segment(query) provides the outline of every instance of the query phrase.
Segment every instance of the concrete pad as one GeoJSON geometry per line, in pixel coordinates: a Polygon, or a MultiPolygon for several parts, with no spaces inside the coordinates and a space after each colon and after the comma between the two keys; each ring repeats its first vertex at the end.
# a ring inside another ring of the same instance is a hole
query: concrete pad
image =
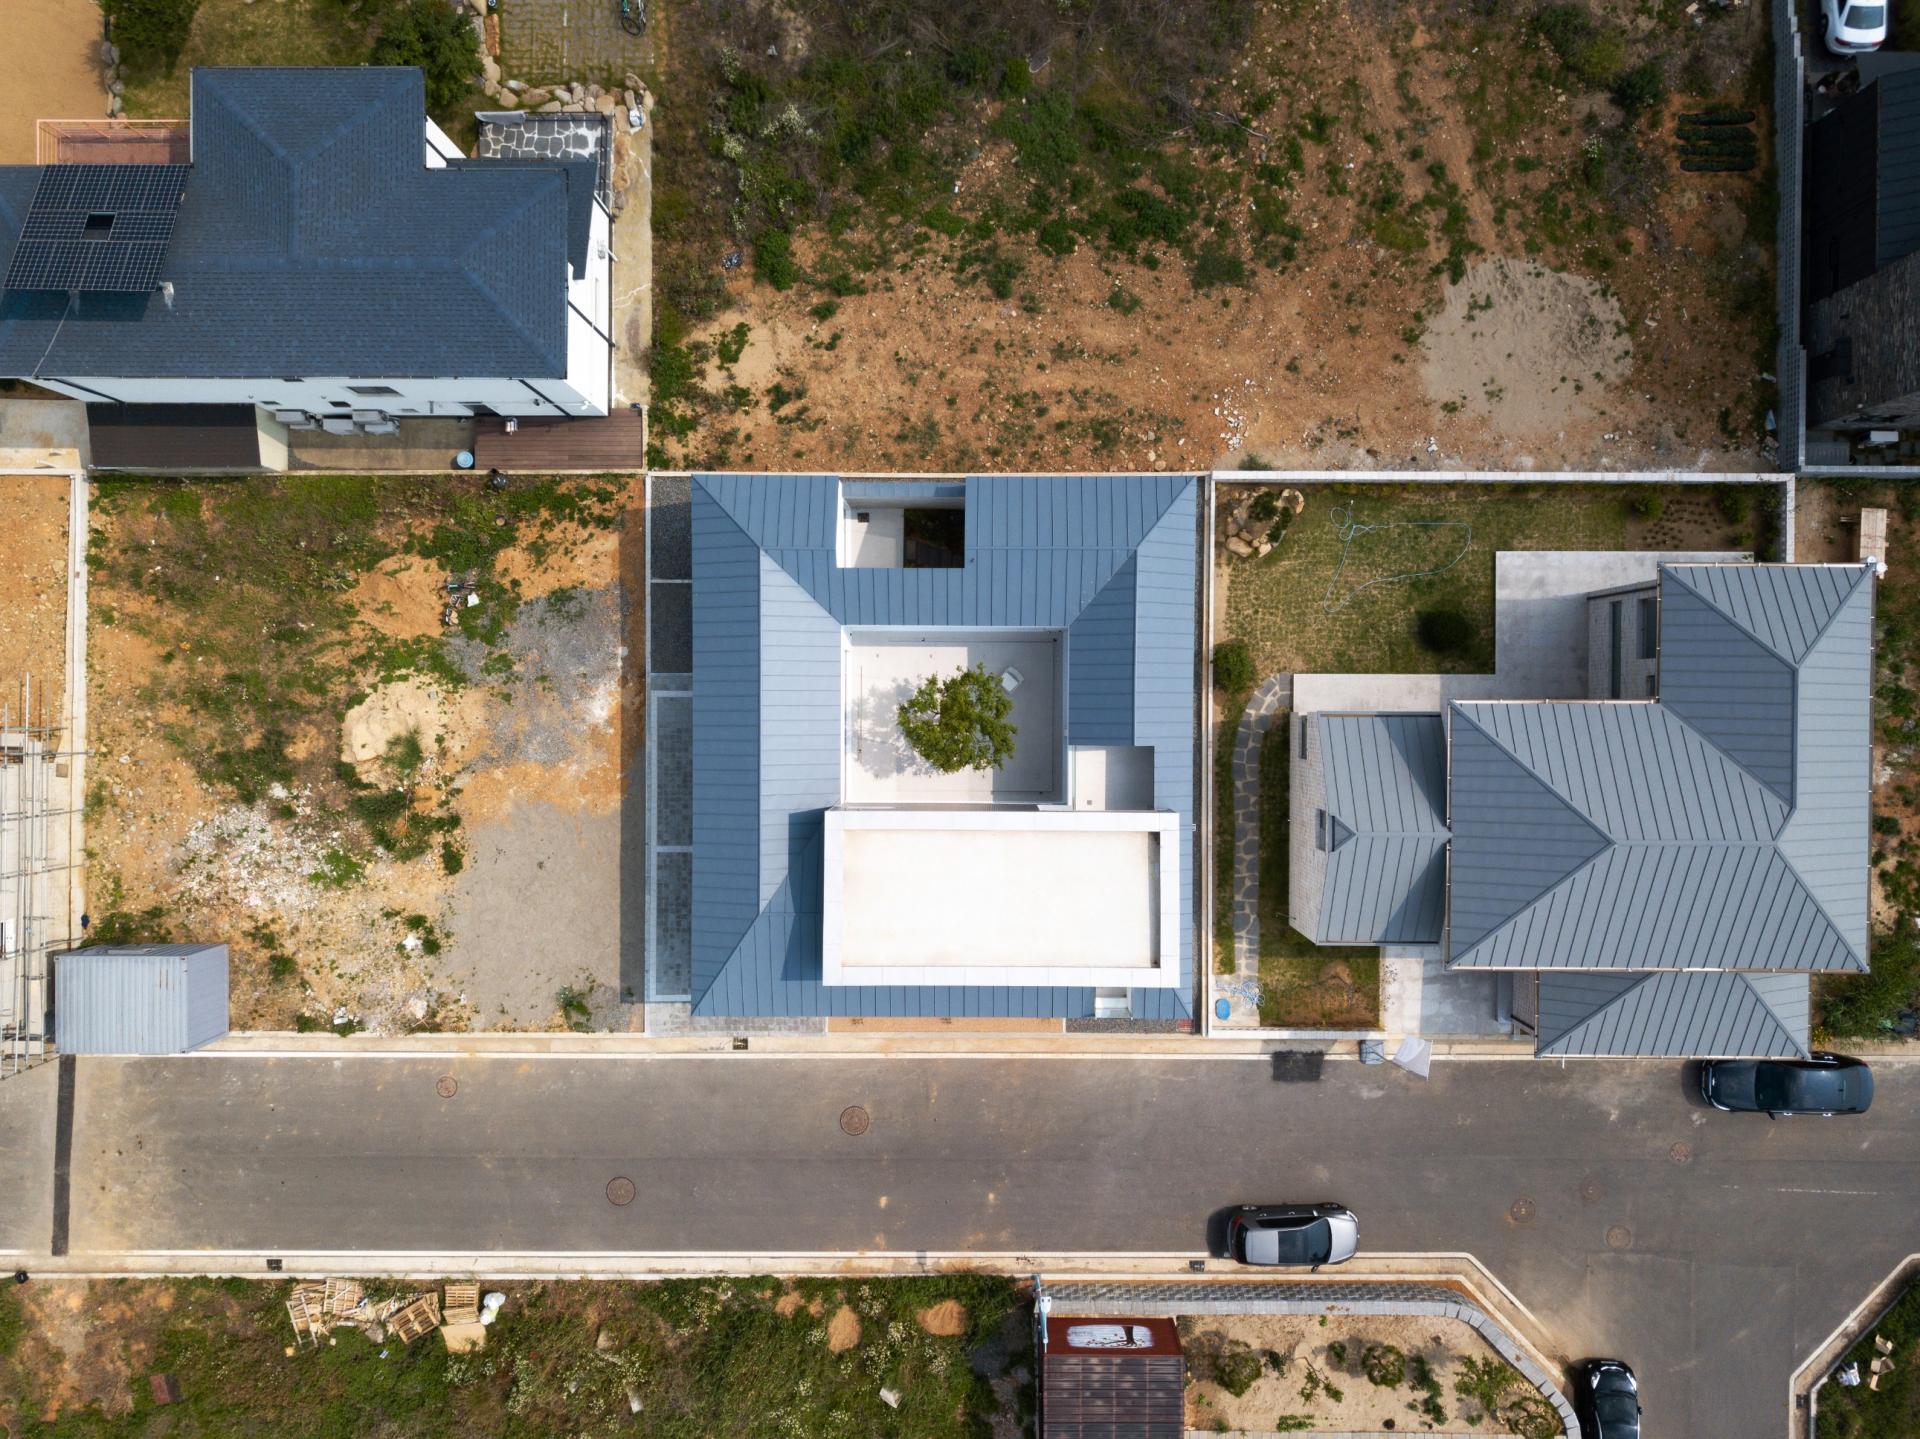
{"type": "Polygon", "coordinates": [[[843,783],[844,798],[850,804],[941,803],[1049,803],[1063,800],[1062,645],[1058,634],[1020,635],[861,637],[850,643],[845,660],[847,757],[843,783]],[[1018,671],[1010,720],[1017,730],[1014,753],[1001,769],[941,774],[914,753],[897,726],[897,710],[926,678],[982,664],[992,674],[1018,671]]]}
{"type": "Polygon", "coordinates": [[[1511,1024],[1498,1022],[1494,1016],[1497,976],[1486,970],[1446,970],[1439,946],[1388,946],[1382,949],[1382,1026],[1388,1033],[1438,1038],[1505,1036],[1513,1033],[1511,1024]]]}

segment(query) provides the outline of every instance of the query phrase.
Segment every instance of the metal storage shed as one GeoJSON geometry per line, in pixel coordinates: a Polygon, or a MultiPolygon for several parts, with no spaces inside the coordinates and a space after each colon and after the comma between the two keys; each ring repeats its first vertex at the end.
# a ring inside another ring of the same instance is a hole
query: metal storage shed
{"type": "Polygon", "coordinates": [[[220,1037],[228,1031],[228,947],[224,944],[154,944],[127,946],[98,946],[54,957],[54,1005],[56,1046],[60,1053],[153,1055],[183,1053],[220,1037]]]}

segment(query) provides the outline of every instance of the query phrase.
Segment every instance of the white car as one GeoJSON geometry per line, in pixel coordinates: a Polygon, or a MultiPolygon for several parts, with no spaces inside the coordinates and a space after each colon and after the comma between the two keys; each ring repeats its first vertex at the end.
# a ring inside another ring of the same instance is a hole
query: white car
{"type": "Polygon", "coordinates": [[[1876,50],[1886,41],[1888,33],[1888,7],[1884,0],[1821,0],[1821,19],[1826,47],[1836,55],[1855,55],[1876,50]]]}

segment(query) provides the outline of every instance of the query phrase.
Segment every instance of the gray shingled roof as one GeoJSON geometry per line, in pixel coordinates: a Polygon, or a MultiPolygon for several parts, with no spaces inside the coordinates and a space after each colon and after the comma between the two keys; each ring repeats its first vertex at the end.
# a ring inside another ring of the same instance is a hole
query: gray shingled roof
{"type": "Polygon", "coordinates": [[[1805,1057],[1808,1052],[1809,980],[1805,974],[1760,974],[1725,971],[1662,971],[1650,973],[1556,972],[1540,975],[1537,1053],[1544,1056],[1701,1057],[1805,1057]]]}
{"type": "MultiPolygon", "coordinates": [[[[1188,476],[975,477],[964,483],[914,482],[878,487],[888,498],[966,499],[966,563],[962,569],[840,568],[835,539],[842,503],[876,486],[829,475],[698,475],[691,484],[693,583],[693,992],[695,1013],[719,1015],[982,1015],[1086,1017],[1094,1012],[1091,988],[827,986],[820,983],[822,813],[840,800],[841,632],[847,626],[1059,628],[1069,631],[1068,743],[1141,745],[1153,749],[1155,808],[1177,812],[1192,833],[1197,600],[1197,485],[1188,476]]],[[[1181,856],[1181,987],[1134,990],[1131,1012],[1140,1019],[1179,1019],[1191,1016],[1192,855],[1181,856]]]]}
{"type": "Polygon", "coordinates": [[[1314,940],[1326,944],[1439,943],[1445,920],[1446,786],[1445,730],[1441,714],[1428,714],[1324,714],[1316,717],[1329,827],[1327,864],[1314,940]]]}
{"type": "MultiPolygon", "coordinates": [[[[568,271],[581,262],[593,198],[592,167],[483,162],[426,169],[423,84],[414,68],[199,68],[192,73],[193,168],[161,276],[175,286],[171,307],[158,295],[86,296],[70,314],[67,295],[11,291],[0,297],[0,372],[9,375],[171,377],[554,377],[566,374],[568,271]]],[[[11,252],[37,177],[37,167],[0,167],[0,256],[11,252]]]]}
{"type": "Polygon", "coordinates": [[[1662,567],[1661,698],[1657,703],[1466,703],[1452,706],[1450,963],[1471,967],[1627,970],[1655,969],[1860,970],[1866,968],[1867,817],[1872,600],[1871,572],[1860,566],[1688,566],[1662,567]]]}

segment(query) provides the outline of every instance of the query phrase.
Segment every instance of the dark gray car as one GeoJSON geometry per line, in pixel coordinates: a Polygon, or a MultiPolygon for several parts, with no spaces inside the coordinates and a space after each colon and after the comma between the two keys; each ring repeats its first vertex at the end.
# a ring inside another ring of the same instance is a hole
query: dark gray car
{"type": "Polygon", "coordinates": [[[1575,1394],[1575,1404],[1585,1439],[1641,1439],[1641,1416],[1636,1377],[1624,1362],[1613,1359],[1589,1360],[1579,1368],[1575,1394]]]}
{"type": "Polygon", "coordinates": [[[1727,1112],[1761,1112],[1774,1116],[1856,1114],[1867,1112],[1874,1094],[1871,1070],[1862,1060],[1818,1051],[1804,1060],[1714,1060],[1702,1064],[1700,1083],[1702,1097],[1713,1106],[1727,1112]]]}

